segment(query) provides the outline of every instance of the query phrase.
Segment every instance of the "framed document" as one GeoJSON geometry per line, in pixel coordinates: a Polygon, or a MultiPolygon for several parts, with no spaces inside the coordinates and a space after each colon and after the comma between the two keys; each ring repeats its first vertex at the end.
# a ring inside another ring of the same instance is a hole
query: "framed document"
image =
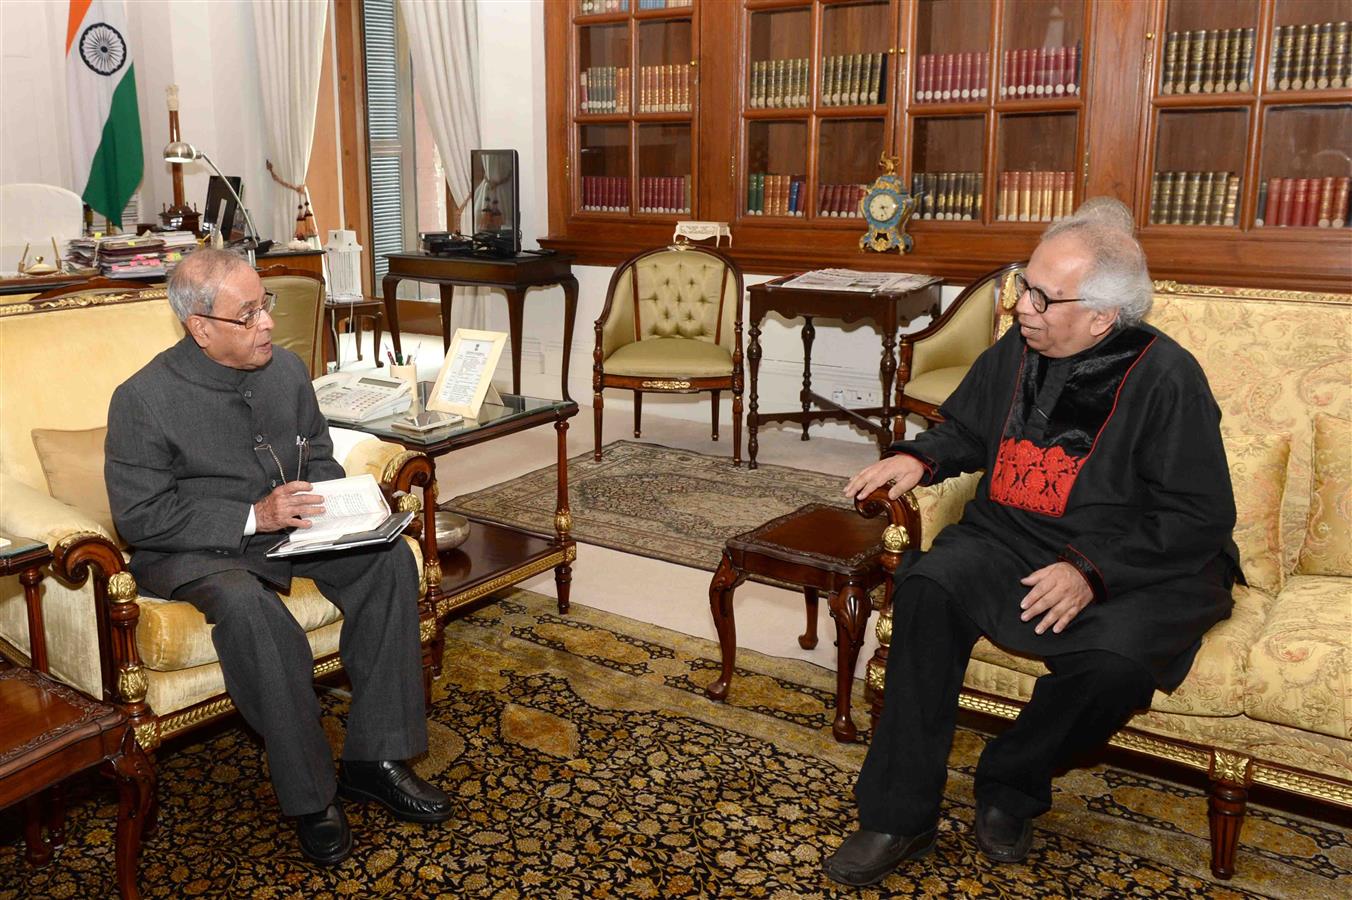
{"type": "Polygon", "coordinates": [[[508,337],[507,333],[460,329],[456,329],[443,364],[426,404],[428,410],[456,414],[472,419],[477,418],[480,407],[491,388],[491,380],[508,337]]]}

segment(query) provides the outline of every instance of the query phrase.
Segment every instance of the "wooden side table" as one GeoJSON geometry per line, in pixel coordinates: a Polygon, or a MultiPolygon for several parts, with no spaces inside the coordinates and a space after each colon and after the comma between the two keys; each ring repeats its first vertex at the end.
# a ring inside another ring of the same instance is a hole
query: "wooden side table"
{"type": "Polygon", "coordinates": [[[64,843],[64,805],[51,796],[44,818],[41,797],[67,778],[98,764],[118,781],[120,801],[116,835],[116,864],[119,895],[126,900],[138,899],[137,868],[141,839],[152,805],[156,780],[154,769],[136,741],[126,712],[114,706],[94,700],[48,676],[39,587],[44,566],[53,558],[45,544],[16,540],[10,555],[3,555],[8,548],[0,548],[0,575],[18,575],[25,589],[33,667],[0,670],[0,808],[24,801],[26,858],[31,865],[42,865],[50,861],[54,848],[64,843]]]}
{"type": "Polygon", "coordinates": [[[813,503],[730,539],[709,588],[710,604],[721,648],[721,674],[705,691],[709,698],[725,700],[735,669],[736,633],[732,603],[735,589],[751,574],[802,586],[806,600],[807,626],[798,643],[805,649],[815,648],[819,592],[826,591],[837,634],[836,702],[832,732],[838,742],[853,742],[858,732],[850,716],[853,675],[871,611],[870,592],[884,583],[890,598],[892,576],[903,550],[919,537],[918,511],[902,501],[888,500],[884,490],[857,504],[855,510],[813,503]],[[872,521],[872,517],[886,511],[888,522],[872,521]]]}
{"type": "Polygon", "coordinates": [[[416,253],[390,254],[386,256],[389,268],[382,285],[388,327],[396,352],[401,354],[396,292],[399,281],[409,279],[439,284],[441,291],[441,318],[444,349],[449,349],[451,336],[449,328],[454,286],[501,288],[507,296],[513,373],[512,393],[520,395],[521,354],[524,302],[528,290],[533,287],[561,285],[565,295],[563,346],[562,399],[569,402],[568,375],[579,285],[571,272],[572,257],[564,254],[540,254],[521,252],[514,257],[502,259],[472,256],[439,257],[416,253]]]}
{"type": "Polygon", "coordinates": [[[792,275],[749,287],[749,322],[747,358],[749,365],[749,392],[747,413],[749,469],[757,468],[758,430],[761,423],[784,421],[802,423],[802,440],[807,440],[811,421],[844,420],[874,434],[882,451],[894,440],[893,414],[897,400],[893,399],[893,381],[897,368],[897,329],[921,314],[939,314],[941,282],[902,293],[866,293],[837,290],[789,288],[783,285],[792,275]],[[868,319],[880,333],[882,348],[880,364],[881,406],[852,410],[812,391],[811,354],[815,336],[814,317],[823,317],[848,323],[868,319]],[[801,412],[760,413],[758,401],[758,371],[762,353],[760,344],[761,322],[770,311],[788,318],[801,316],[805,320],[801,333],[804,351],[803,387],[800,392],[801,412]]]}
{"type": "MultiPolygon", "coordinates": [[[[383,299],[365,297],[359,300],[335,300],[326,298],[324,307],[327,324],[325,331],[325,362],[331,360],[341,365],[338,350],[338,324],[343,321],[351,322],[355,332],[355,344],[357,361],[362,359],[361,342],[361,319],[368,318],[372,319],[373,341],[373,355],[377,368],[385,365],[380,354],[382,330],[383,299]]],[[[395,345],[398,350],[398,341],[395,345]]]]}

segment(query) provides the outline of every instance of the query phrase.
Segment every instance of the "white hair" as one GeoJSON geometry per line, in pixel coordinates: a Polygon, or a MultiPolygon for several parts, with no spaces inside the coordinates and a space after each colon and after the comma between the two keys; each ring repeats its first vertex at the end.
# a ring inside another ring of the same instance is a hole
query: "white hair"
{"type": "Polygon", "coordinates": [[[193,252],[177,265],[168,283],[167,292],[170,304],[181,321],[186,322],[191,315],[210,315],[214,307],[214,301],[222,283],[241,267],[248,268],[248,263],[243,257],[230,251],[203,247],[193,252]]]}
{"type": "Polygon", "coordinates": [[[1116,212],[1105,212],[1112,207],[1103,204],[1100,208],[1103,212],[1082,216],[1079,212],[1055,223],[1045,231],[1042,237],[1043,242],[1056,238],[1073,237],[1089,254],[1092,261],[1077,290],[1085,307],[1098,311],[1118,310],[1118,327],[1127,327],[1140,323],[1150,311],[1153,301],[1153,284],[1149,274],[1145,254],[1129,229],[1125,231],[1116,212]]]}
{"type": "Polygon", "coordinates": [[[1060,220],[1048,228],[1045,236],[1053,236],[1063,223],[1079,220],[1096,222],[1120,229],[1127,234],[1133,234],[1135,230],[1135,223],[1130,209],[1120,200],[1107,196],[1088,197],[1067,219],[1060,220]]]}

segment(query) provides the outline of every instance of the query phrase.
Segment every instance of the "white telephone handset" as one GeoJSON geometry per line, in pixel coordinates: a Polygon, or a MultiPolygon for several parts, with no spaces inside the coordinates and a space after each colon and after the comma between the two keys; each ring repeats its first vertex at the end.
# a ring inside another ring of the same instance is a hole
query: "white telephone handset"
{"type": "Polygon", "coordinates": [[[411,384],[405,380],[388,378],[373,374],[335,373],[315,379],[313,383],[321,411],[326,418],[342,422],[360,424],[406,411],[412,404],[411,384]]]}

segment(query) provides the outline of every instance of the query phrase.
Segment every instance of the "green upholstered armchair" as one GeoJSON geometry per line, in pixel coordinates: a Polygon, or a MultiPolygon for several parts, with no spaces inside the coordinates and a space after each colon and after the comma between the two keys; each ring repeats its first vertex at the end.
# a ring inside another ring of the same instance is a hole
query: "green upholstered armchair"
{"type": "Polygon", "coordinates": [[[974,361],[1008,326],[1017,297],[1013,296],[1012,275],[1026,267],[1026,262],[1007,265],[981,276],[964,290],[942,315],[921,331],[901,335],[899,342],[900,358],[896,390],[898,414],[896,422],[899,429],[904,429],[905,415],[916,414],[931,424],[944,420],[938,408],[957,387],[974,361]]]}
{"type": "Polygon", "coordinates": [[[593,373],[595,441],[594,459],[601,460],[603,390],[608,387],[634,390],[634,437],[641,437],[641,401],[644,392],[675,393],[712,392],[712,437],[718,439],[719,398],[722,390],[733,392],[733,462],[740,467],[743,377],[742,314],[743,278],[735,263],[717,251],[688,245],[677,245],[638,253],[615,270],[609,285],[605,306],[595,324],[596,338],[593,373]]]}
{"type": "Polygon", "coordinates": [[[265,288],[277,295],[277,304],[270,316],[274,322],[272,339],[274,344],[295,352],[307,365],[313,378],[324,374],[322,341],[319,337],[324,313],[325,286],[322,278],[309,271],[276,265],[258,271],[265,288]]]}

